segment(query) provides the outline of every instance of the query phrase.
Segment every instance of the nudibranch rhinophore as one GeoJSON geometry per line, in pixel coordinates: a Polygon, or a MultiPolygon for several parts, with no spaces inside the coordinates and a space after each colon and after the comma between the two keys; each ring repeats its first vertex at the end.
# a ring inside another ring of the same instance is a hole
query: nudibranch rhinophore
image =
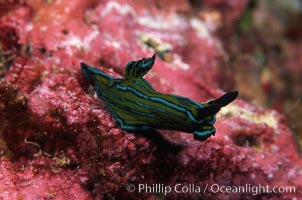
{"type": "Polygon", "coordinates": [[[132,61],[128,63],[125,69],[125,78],[115,78],[97,69],[87,65],[85,63],[81,63],[82,72],[87,79],[91,81],[98,96],[104,103],[111,113],[113,117],[123,130],[128,131],[139,131],[155,129],[175,130],[190,133],[192,133],[195,140],[204,140],[215,134],[216,130],[213,126],[216,120],[216,114],[220,109],[236,99],[238,95],[237,91],[230,92],[223,95],[219,98],[205,103],[199,103],[188,98],[170,94],[164,94],[155,90],[143,77],[152,67],[155,61],[155,54],[150,58],[146,58],[136,61],[132,61]]]}

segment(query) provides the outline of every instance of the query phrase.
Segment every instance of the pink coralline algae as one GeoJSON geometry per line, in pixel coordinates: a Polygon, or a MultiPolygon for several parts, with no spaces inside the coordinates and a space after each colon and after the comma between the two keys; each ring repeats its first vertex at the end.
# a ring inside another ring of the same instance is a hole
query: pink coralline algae
{"type": "Polygon", "coordinates": [[[214,0],[200,1],[160,1],[154,0],[143,3],[131,0],[79,1],[32,1],[6,1],[0,4],[0,105],[0,156],[0,199],[207,199],[299,199],[302,195],[302,161],[295,141],[283,115],[275,111],[254,106],[246,101],[240,99],[221,110],[217,117],[216,127],[217,135],[204,142],[195,141],[190,134],[172,131],[159,131],[130,133],[121,130],[101,101],[95,97],[93,90],[80,71],[80,61],[96,67],[115,77],[122,77],[127,62],[150,56],[156,51],[158,58],[152,72],[145,77],[158,91],[189,97],[194,100],[204,102],[224,94],[221,88],[236,88],[234,77],[228,73],[227,65],[222,65],[228,56],[220,40],[214,33],[219,29],[223,29],[221,22],[234,23],[243,12],[247,2],[243,1],[214,0]],[[255,192],[261,186],[274,190],[255,192]],[[238,186],[244,187],[245,191],[233,191],[238,186]],[[168,189],[172,190],[165,194],[163,189],[168,189]],[[206,8],[203,13],[203,2],[206,8]],[[221,190],[215,191],[219,185],[221,190]]]}

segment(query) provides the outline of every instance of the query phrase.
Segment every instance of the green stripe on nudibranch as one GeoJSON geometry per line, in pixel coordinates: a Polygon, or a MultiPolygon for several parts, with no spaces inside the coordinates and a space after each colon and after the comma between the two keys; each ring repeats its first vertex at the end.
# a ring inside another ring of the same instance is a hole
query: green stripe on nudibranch
{"type": "Polygon", "coordinates": [[[81,63],[82,72],[87,79],[91,81],[98,96],[101,99],[112,114],[117,123],[126,131],[134,131],[156,129],[174,130],[192,133],[197,140],[204,140],[214,134],[216,130],[213,126],[216,120],[216,113],[224,106],[235,100],[238,95],[237,91],[227,93],[219,98],[208,102],[204,104],[199,103],[188,98],[175,95],[161,93],[155,90],[143,77],[152,67],[155,61],[155,54],[150,58],[146,58],[136,61],[132,61],[127,64],[125,71],[125,79],[114,78],[95,68],[89,66],[84,63],[81,63]]]}

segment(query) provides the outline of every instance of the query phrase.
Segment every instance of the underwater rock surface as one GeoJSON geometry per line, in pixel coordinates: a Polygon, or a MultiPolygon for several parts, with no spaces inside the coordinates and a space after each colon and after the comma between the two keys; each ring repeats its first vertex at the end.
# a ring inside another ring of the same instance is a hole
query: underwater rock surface
{"type": "Polygon", "coordinates": [[[95,97],[93,90],[80,72],[80,61],[95,66],[115,77],[123,77],[124,67],[129,61],[151,56],[155,51],[158,56],[155,65],[146,78],[158,91],[189,97],[194,100],[204,102],[217,97],[223,94],[222,88],[236,88],[234,76],[226,73],[231,70],[221,63],[229,57],[220,40],[214,33],[225,23],[234,24],[245,8],[247,1],[214,0],[200,1],[133,1],[129,0],[103,1],[29,1],[20,3],[10,1],[0,4],[0,73],[2,77],[0,83],[0,154],[0,199],[126,199],[154,199],[158,198],[171,199],[278,199],[299,198],[302,194],[302,160],[295,141],[283,115],[273,110],[267,110],[240,99],[220,111],[215,125],[217,134],[204,142],[195,141],[191,134],[169,131],[130,133],[122,131],[115,122],[101,100],[95,97]],[[215,184],[222,186],[267,186],[271,189],[275,187],[295,186],[295,192],[258,193],[253,192],[213,192],[215,184]],[[160,192],[138,191],[139,184],[170,186],[173,190],[165,196],[160,192]],[[188,187],[193,187],[193,191],[179,193],[172,188],[177,184],[188,187]],[[137,191],[129,192],[127,187],[132,183],[137,191]],[[200,7],[203,2],[205,6],[205,12],[200,7]],[[228,8],[215,10],[215,6],[228,8]],[[197,186],[208,189],[199,191],[197,186]]]}

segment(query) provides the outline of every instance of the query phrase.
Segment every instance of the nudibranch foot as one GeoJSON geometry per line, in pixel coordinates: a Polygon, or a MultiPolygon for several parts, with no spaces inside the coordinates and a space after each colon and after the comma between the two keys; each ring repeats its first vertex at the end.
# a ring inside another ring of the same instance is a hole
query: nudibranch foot
{"type": "Polygon", "coordinates": [[[214,127],[213,129],[204,131],[197,131],[193,132],[193,136],[195,140],[203,141],[210,137],[215,135],[216,131],[216,130],[214,127]]]}

